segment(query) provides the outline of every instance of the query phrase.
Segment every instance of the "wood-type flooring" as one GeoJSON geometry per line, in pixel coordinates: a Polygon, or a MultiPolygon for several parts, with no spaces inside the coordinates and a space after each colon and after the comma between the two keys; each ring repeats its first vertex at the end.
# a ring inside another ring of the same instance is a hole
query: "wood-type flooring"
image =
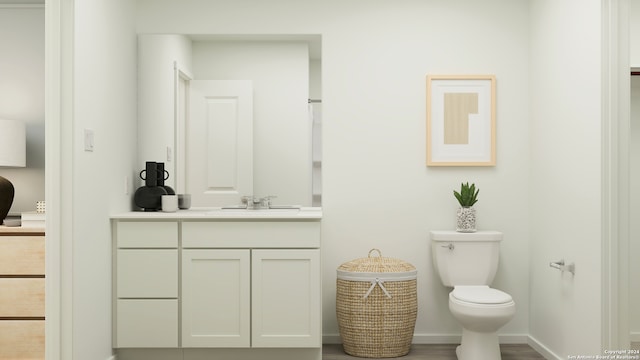
{"type": "MultiPolygon", "coordinates": [[[[455,352],[457,344],[413,344],[410,352],[405,356],[394,359],[411,360],[457,360],[455,352]]],[[[526,344],[501,344],[501,351],[502,360],[526,360],[543,359],[545,358],[526,344]]],[[[364,358],[354,357],[344,353],[342,345],[338,344],[324,344],[322,360],[344,360],[362,359],[364,358]]]]}
{"type": "MultiPolygon", "coordinates": [[[[413,344],[408,355],[394,359],[411,360],[457,360],[455,352],[456,344],[413,344]]],[[[526,360],[543,359],[545,358],[527,344],[501,344],[501,351],[502,360],[526,360]]],[[[338,344],[324,344],[322,360],[343,360],[364,359],[347,355],[343,350],[342,345],[338,344]]],[[[635,342],[631,344],[631,349],[640,350],[640,342],[635,342]]]]}

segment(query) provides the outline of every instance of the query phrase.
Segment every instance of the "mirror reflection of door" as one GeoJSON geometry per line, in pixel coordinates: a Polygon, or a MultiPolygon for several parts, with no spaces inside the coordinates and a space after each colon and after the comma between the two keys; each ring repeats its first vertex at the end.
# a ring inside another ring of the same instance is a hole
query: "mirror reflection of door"
{"type": "Polygon", "coordinates": [[[239,204],[241,197],[253,192],[253,91],[252,82],[247,80],[191,80],[190,85],[190,105],[186,133],[189,140],[185,145],[186,151],[186,192],[192,195],[192,206],[199,207],[239,204]]]}

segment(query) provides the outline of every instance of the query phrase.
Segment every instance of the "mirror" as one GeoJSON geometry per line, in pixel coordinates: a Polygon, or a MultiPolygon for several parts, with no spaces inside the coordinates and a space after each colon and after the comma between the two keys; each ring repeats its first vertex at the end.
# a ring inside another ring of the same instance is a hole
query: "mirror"
{"type": "Polygon", "coordinates": [[[237,203],[240,196],[253,195],[259,197],[275,195],[274,204],[321,206],[321,35],[218,35],[140,34],[138,38],[138,122],[139,164],[149,161],[164,162],[170,174],[167,184],[180,193],[192,193],[192,206],[223,206],[237,203]],[[222,93],[217,95],[201,94],[200,85],[205,80],[227,85],[231,82],[251,83],[251,129],[236,123],[236,110],[247,101],[222,93]],[[208,117],[199,129],[194,119],[199,112],[218,115],[208,117]],[[194,105],[193,100],[202,95],[204,105],[194,105]],[[203,111],[191,109],[192,106],[205,106],[203,111]]]}

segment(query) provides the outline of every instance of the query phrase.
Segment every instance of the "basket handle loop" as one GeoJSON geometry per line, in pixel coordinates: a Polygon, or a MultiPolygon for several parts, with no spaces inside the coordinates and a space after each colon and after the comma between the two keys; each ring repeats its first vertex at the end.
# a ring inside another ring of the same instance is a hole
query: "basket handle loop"
{"type": "Polygon", "coordinates": [[[368,297],[375,287],[377,285],[381,288],[385,295],[389,298],[391,298],[391,296],[387,290],[384,286],[384,280],[377,278],[374,279],[370,281],[371,285],[366,294],[364,295],[363,299],[365,299],[368,297]]]}
{"type": "Polygon", "coordinates": [[[377,258],[382,258],[381,251],[379,249],[375,248],[374,248],[369,251],[368,256],[370,259],[372,256],[372,252],[376,251],[378,254],[377,258]]]}

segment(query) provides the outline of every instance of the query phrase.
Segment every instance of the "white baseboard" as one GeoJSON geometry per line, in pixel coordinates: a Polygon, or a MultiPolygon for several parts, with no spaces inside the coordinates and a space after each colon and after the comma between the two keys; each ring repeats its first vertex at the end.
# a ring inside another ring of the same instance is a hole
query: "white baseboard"
{"type": "Polygon", "coordinates": [[[633,342],[640,342],[640,332],[634,332],[630,333],[630,341],[633,342]]]}
{"type": "Polygon", "coordinates": [[[342,340],[339,334],[323,334],[323,344],[342,344],[342,340]]]}
{"type": "Polygon", "coordinates": [[[117,360],[117,355],[113,355],[108,358],[105,360],[117,360]]]}
{"type": "MultiPolygon", "coordinates": [[[[417,344],[459,344],[461,339],[461,334],[414,334],[412,343],[417,344]]],[[[524,334],[499,334],[499,342],[503,344],[528,344],[529,336],[524,334]]],[[[325,334],[323,337],[323,344],[341,344],[342,340],[339,334],[325,334]]]]}
{"type": "Polygon", "coordinates": [[[536,339],[529,335],[528,338],[528,345],[530,346],[544,357],[545,359],[550,360],[564,360],[564,358],[563,358],[552,352],[552,351],[542,344],[536,339]]]}

